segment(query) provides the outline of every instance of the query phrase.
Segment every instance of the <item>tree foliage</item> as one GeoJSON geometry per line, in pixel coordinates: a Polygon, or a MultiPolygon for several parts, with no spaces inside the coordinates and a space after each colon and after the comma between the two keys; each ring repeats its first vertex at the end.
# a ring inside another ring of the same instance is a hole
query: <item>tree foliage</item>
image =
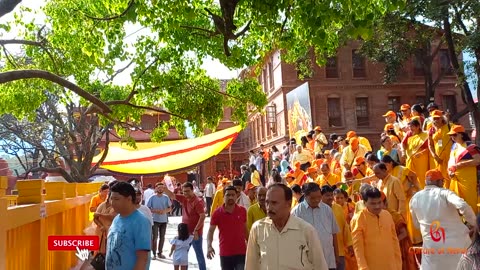
{"type": "Polygon", "coordinates": [[[383,78],[385,83],[389,84],[397,81],[399,75],[403,71],[405,63],[409,63],[408,60],[412,59],[417,62],[421,67],[425,84],[425,104],[429,102],[434,96],[436,88],[445,74],[444,73],[436,74],[433,70],[434,59],[438,56],[440,49],[446,47],[445,40],[442,33],[438,28],[429,26],[419,22],[417,18],[413,17],[407,17],[406,14],[395,11],[387,14],[375,24],[374,28],[375,32],[372,38],[363,42],[361,48],[361,52],[368,57],[373,60],[384,64],[383,78]]]}
{"type": "MultiPolygon", "coordinates": [[[[344,38],[366,38],[371,35],[373,22],[385,13],[403,6],[402,0],[346,0],[324,1],[272,0],[259,1],[253,0],[190,0],[103,0],[47,0],[42,10],[32,10],[27,7],[17,8],[14,21],[0,27],[0,31],[9,32],[13,26],[20,31],[16,40],[0,40],[2,71],[0,75],[0,114],[9,113],[18,118],[32,120],[36,117],[35,110],[47,101],[47,92],[60,98],[58,104],[66,105],[80,97],[80,108],[86,108],[84,115],[95,115],[103,128],[111,122],[124,141],[131,142],[127,130],[138,123],[142,115],[147,109],[171,115],[170,120],[159,125],[151,134],[152,140],[158,141],[167,134],[169,127],[174,126],[181,134],[185,129],[185,119],[196,134],[200,135],[205,129],[215,129],[222,118],[225,105],[232,108],[232,118],[245,126],[249,110],[260,111],[268,102],[257,80],[249,78],[231,80],[224,91],[220,90],[219,81],[208,76],[201,67],[205,58],[217,60],[230,69],[260,66],[264,58],[274,49],[284,49],[283,60],[293,63],[302,58],[312,49],[319,63],[323,62],[326,55],[333,53],[344,38]],[[13,44],[22,46],[22,54],[12,54],[7,48],[13,44]],[[113,83],[120,77],[130,79],[131,83],[120,85],[113,83]],[[39,22],[34,20],[38,14],[45,14],[45,21],[39,22]]],[[[13,4],[20,2],[4,0],[13,4]]]]}

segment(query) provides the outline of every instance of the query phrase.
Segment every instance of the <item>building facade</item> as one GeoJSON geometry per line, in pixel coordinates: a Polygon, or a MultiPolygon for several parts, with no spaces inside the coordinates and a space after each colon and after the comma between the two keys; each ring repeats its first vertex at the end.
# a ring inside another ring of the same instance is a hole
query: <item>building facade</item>
{"type": "MultiPolygon", "coordinates": [[[[311,112],[312,127],[321,126],[323,131],[327,135],[334,133],[343,136],[350,130],[354,130],[361,136],[368,137],[374,149],[378,149],[380,142],[379,134],[383,131],[385,123],[382,115],[390,110],[399,112],[401,105],[406,103],[411,105],[419,103],[425,104],[425,87],[422,65],[415,59],[411,59],[405,63],[396,83],[390,84],[383,84],[383,65],[370,61],[361,55],[358,50],[360,46],[359,42],[350,42],[337,50],[336,56],[327,59],[326,65],[322,67],[315,64],[315,59],[312,54],[313,72],[311,77],[299,79],[295,65],[285,63],[281,59],[281,51],[275,51],[268,57],[258,78],[263,89],[268,98],[268,104],[264,114],[257,113],[250,115],[248,128],[244,131],[249,150],[259,148],[261,144],[270,147],[275,144],[281,151],[282,147],[290,137],[287,110],[287,94],[301,85],[308,81],[311,112]]],[[[465,107],[462,101],[460,90],[455,87],[456,81],[455,75],[451,69],[447,50],[441,49],[433,62],[433,77],[444,74],[435,91],[435,102],[439,105],[441,110],[448,111],[453,115],[465,107]]],[[[459,121],[463,124],[468,124],[468,117],[462,117],[459,121]]]]}

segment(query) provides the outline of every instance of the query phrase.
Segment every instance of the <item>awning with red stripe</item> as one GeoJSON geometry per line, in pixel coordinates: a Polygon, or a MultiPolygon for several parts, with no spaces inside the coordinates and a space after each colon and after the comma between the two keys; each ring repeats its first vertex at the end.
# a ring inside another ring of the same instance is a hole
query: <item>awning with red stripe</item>
{"type": "MultiPolygon", "coordinates": [[[[241,130],[240,126],[233,127],[197,138],[173,141],[168,141],[160,143],[145,143],[137,142],[137,149],[133,149],[125,144],[115,143],[110,143],[108,153],[106,158],[100,167],[111,171],[129,174],[150,174],[167,172],[189,167],[202,162],[219,153],[233,143],[241,130]]],[[[100,154],[94,158],[93,164],[96,164],[102,155],[100,154]]]]}

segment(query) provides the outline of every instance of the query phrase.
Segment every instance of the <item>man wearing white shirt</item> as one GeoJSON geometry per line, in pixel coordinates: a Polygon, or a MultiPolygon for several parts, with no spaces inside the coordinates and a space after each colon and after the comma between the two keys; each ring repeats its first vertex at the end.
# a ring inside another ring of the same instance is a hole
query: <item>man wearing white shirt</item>
{"type": "Polygon", "coordinates": [[[313,161],[313,157],[309,151],[303,151],[303,147],[300,145],[296,145],[296,150],[293,154],[291,162],[291,167],[293,168],[295,167],[295,163],[298,162],[300,163],[300,167],[303,171],[307,171],[307,170],[311,165],[311,161],[313,161]]]}
{"type": "Polygon", "coordinates": [[[148,183],[147,188],[144,192],[143,197],[144,199],[143,204],[146,205],[147,205],[149,199],[154,195],[155,195],[155,190],[153,189],[153,185],[148,183]]]}
{"type": "Polygon", "coordinates": [[[206,202],[207,212],[206,212],[208,217],[209,216],[211,208],[212,203],[213,201],[213,197],[215,194],[216,189],[214,183],[213,184],[213,179],[210,175],[208,178],[207,176],[207,183],[205,186],[204,193],[206,202]]]}
{"type": "Polygon", "coordinates": [[[243,184],[241,180],[239,179],[235,179],[234,181],[233,179],[232,185],[236,188],[237,192],[237,197],[238,195],[236,202],[239,205],[247,209],[250,207],[250,200],[248,196],[243,192],[243,184]]]}
{"type": "Polygon", "coordinates": [[[424,189],[416,193],[412,198],[410,202],[410,210],[415,226],[420,228],[423,238],[423,242],[422,251],[433,251],[431,252],[422,252],[422,257],[421,270],[446,270],[455,269],[461,257],[461,252],[466,250],[472,242],[469,236],[469,227],[472,228],[476,223],[476,217],[471,207],[463,199],[456,195],[453,191],[443,188],[444,180],[442,172],[436,169],[427,171],[425,178],[426,180],[426,185],[424,189]],[[467,223],[463,224],[461,214],[467,223]],[[448,250],[455,250],[459,252],[453,252],[448,250]]]}

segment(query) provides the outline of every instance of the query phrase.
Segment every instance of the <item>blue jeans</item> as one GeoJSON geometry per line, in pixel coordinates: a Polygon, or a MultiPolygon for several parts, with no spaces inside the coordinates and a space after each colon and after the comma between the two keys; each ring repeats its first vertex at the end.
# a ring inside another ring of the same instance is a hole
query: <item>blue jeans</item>
{"type": "Polygon", "coordinates": [[[196,254],[197,260],[199,266],[199,270],[206,270],[206,266],[205,259],[202,246],[203,242],[202,236],[198,236],[200,237],[196,240],[193,240],[192,243],[193,248],[196,254]]]}

